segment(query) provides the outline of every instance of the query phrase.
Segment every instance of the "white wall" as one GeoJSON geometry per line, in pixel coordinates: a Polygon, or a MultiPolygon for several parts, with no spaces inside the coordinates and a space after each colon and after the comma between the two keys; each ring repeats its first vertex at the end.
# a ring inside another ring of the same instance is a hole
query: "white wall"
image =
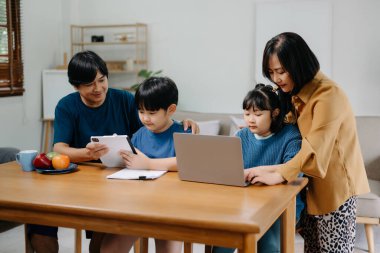
{"type": "Polygon", "coordinates": [[[81,13],[76,19],[82,24],[113,24],[135,22],[148,23],[149,41],[148,55],[149,61],[149,67],[154,70],[161,69],[177,83],[180,92],[179,107],[186,110],[224,112],[240,112],[241,101],[246,92],[251,86],[253,79],[254,25],[254,1],[248,0],[231,1],[209,0],[197,0],[187,1],[169,0],[151,1],[147,0],[129,1],[109,0],[105,6],[103,1],[95,0],[80,0],[76,2],[81,13]]]}
{"type": "MultiPolygon", "coordinates": [[[[255,81],[255,31],[255,4],[259,2],[313,2],[313,0],[238,0],[201,0],[185,1],[169,0],[153,1],[143,0],[135,1],[109,0],[106,5],[100,0],[72,0],[79,11],[72,17],[81,24],[89,24],[143,22],[149,24],[149,50],[150,68],[154,70],[163,69],[165,74],[173,78],[179,87],[180,93],[179,109],[207,112],[240,112],[241,101],[248,90],[252,88],[255,81]]],[[[331,71],[331,77],[343,87],[349,97],[356,115],[380,115],[380,87],[376,81],[380,63],[380,32],[380,17],[380,0],[324,0],[332,5],[331,31],[333,36],[328,39],[332,46],[327,48],[332,51],[331,60],[330,66],[321,66],[331,71]]],[[[279,23],[284,22],[278,16],[274,15],[267,18],[279,23]]],[[[309,23],[305,19],[305,27],[309,23]]]]}
{"type": "Polygon", "coordinates": [[[331,50],[332,44],[332,6],[331,2],[326,0],[314,1],[270,1],[258,2],[256,6],[256,12],[255,29],[256,51],[255,60],[256,64],[255,73],[257,81],[266,83],[269,81],[262,75],[262,64],[263,52],[268,41],[275,36],[281,33],[289,31],[297,33],[306,41],[309,46],[317,56],[322,70],[326,75],[331,76],[332,69],[332,54],[331,50]],[[277,17],[274,19],[268,19],[269,16],[277,17]]]}
{"type": "Polygon", "coordinates": [[[376,0],[351,0],[349,1],[343,0],[334,1],[333,30],[333,77],[343,88],[349,97],[356,115],[380,115],[380,78],[379,80],[380,66],[380,1],[376,0]]]}
{"type": "MultiPolygon", "coordinates": [[[[24,1],[24,48],[25,84],[26,92],[23,97],[7,98],[0,98],[0,114],[1,120],[0,129],[4,134],[0,138],[1,146],[15,146],[21,148],[39,148],[41,136],[41,69],[51,68],[62,63],[62,52],[70,52],[69,39],[69,24],[107,24],[140,22],[147,23],[149,27],[149,67],[154,70],[163,69],[165,74],[173,78],[180,88],[180,109],[207,112],[241,112],[241,102],[247,91],[253,87],[255,76],[255,3],[261,0],[197,0],[189,1],[167,0],[154,1],[144,0],[110,0],[105,2],[100,0],[50,0],[24,1]]],[[[325,0],[332,4],[332,76],[346,91],[357,115],[380,115],[380,87],[377,76],[380,64],[380,17],[380,0],[325,0]]],[[[268,18],[276,20],[276,15],[268,18]]]]}
{"type": "Polygon", "coordinates": [[[42,69],[54,67],[58,61],[61,50],[59,39],[59,33],[62,29],[61,16],[61,0],[50,0],[28,1],[22,1],[23,7],[23,45],[25,92],[23,97],[12,97],[0,98],[0,116],[1,120],[0,129],[2,134],[0,136],[0,146],[10,146],[22,149],[35,149],[40,150],[41,131],[42,127],[41,118],[41,75],[42,69]]]}

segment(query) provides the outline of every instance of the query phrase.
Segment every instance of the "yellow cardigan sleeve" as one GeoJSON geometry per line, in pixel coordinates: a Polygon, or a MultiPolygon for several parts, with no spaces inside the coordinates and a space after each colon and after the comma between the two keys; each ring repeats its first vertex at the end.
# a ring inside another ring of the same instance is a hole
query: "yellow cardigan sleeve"
{"type": "Polygon", "coordinates": [[[302,144],[299,153],[292,159],[279,167],[278,172],[288,181],[294,180],[300,171],[311,177],[324,178],[328,169],[334,148],[337,148],[336,141],[344,116],[349,105],[347,99],[339,88],[335,86],[327,86],[316,90],[304,106],[297,121],[301,131],[302,137],[302,144]]]}

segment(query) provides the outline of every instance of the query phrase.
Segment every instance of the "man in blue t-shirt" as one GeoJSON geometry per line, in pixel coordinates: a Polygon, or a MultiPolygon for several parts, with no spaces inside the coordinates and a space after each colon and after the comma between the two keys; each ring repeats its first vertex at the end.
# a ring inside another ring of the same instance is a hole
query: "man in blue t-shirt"
{"type": "MultiPolygon", "coordinates": [[[[140,119],[144,126],[135,133],[132,138],[132,143],[137,149],[137,155],[127,151],[121,151],[121,154],[128,168],[137,169],[166,170],[177,171],[176,154],[174,148],[173,132],[185,132],[190,133],[190,129],[186,132],[181,124],[170,119],[176,110],[178,99],[178,91],[176,85],[171,79],[164,77],[154,77],[146,80],[140,85],[135,95],[135,101],[140,119]]],[[[102,247],[102,252],[129,252],[134,242],[137,238],[132,236],[124,235],[108,234],[104,236],[102,247]]],[[[182,248],[182,243],[177,241],[171,241],[155,239],[157,253],[180,253],[182,248]]]]}
{"type": "MultiPolygon", "coordinates": [[[[95,161],[108,152],[108,148],[103,144],[90,142],[90,136],[119,134],[132,136],[143,125],[139,119],[133,95],[126,91],[113,89],[108,87],[108,70],[105,62],[96,54],[90,51],[80,52],[73,56],[68,66],[68,76],[70,84],[74,86],[77,92],[68,95],[61,99],[58,104],[55,111],[54,130],[54,151],[59,153],[69,155],[71,162],[95,161]]],[[[53,227],[36,225],[28,225],[28,234],[32,246],[36,253],[58,253],[59,245],[58,247],[57,227],[53,227]]],[[[96,232],[91,236],[90,249],[90,253],[99,252],[101,244],[102,238],[104,234],[96,232]]],[[[198,126],[192,121],[188,120],[183,122],[186,130],[190,125],[194,132],[198,132],[198,126]]]]}

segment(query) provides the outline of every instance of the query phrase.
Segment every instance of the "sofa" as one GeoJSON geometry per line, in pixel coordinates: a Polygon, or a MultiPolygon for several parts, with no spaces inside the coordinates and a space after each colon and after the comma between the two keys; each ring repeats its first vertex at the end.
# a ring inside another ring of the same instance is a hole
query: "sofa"
{"type": "MultiPolygon", "coordinates": [[[[357,121],[357,128],[363,157],[366,168],[367,176],[368,177],[371,191],[370,193],[359,196],[358,200],[357,219],[357,223],[360,223],[364,224],[365,228],[368,245],[368,249],[369,253],[375,253],[374,243],[373,226],[380,225],[380,150],[380,116],[360,116],[356,117],[357,121]]],[[[376,250],[380,251],[380,249],[376,250]]]]}
{"type": "Polygon", "coordinates": [[[177,111],[173,117],[176,120],[181,121],[185,119],[190,119],[195,120],[199,125],[201,133],[199,134],[220,135],[232,135],[238,128],[239,123],[244,124],[242,120],[242,114],[237,114],[215,113],[204,113],[184,111],[177,111]]]}
{"type": "MultiPolygon", "coordinates": [[[[375,252],[374,245],[373,226],[380,225],[380,138],[380,116],[358,116],[356,117],[359,140],[366,169],[371,191],[370,193],[359,196],[358,200],[357,215],[357,223],[362,223],[365,227],[366,234],[368,245],[368,249],[370,253],[375,252]]],[[[201,134],[233,135],[239,128],[239,126],[243,126],[242,114],[205,113],[177,111],[174,116],[175,120],[191,119],[195,120],[199,125],[201,134]]]]}

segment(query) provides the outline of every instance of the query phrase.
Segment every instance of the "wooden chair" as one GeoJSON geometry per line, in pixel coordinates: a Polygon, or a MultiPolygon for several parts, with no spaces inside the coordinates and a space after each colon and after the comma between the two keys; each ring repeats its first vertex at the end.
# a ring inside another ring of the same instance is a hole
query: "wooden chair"
{"type": "MultiPolygon", "coordinates": [[[[138,238],[140,239],[136,241],[134,245],[134,253],[148,253],[148,238],[138,238]]],[[[184,242],[184,253],[192,253],[192,243],[186,242],[184,242]]],[[[209,252],[211,253],[211,251],[209,252]]]]}
{"type": "Polygon", "coordinates": [[[359,223],[364,224],[367,241],[368,247],[368,251],[369,253],[373,253],[375,252],[374,243],[373,226],[376,225],[380,225],[380,218],[361,217],[357,217],[356,222],[359,223]]]}

